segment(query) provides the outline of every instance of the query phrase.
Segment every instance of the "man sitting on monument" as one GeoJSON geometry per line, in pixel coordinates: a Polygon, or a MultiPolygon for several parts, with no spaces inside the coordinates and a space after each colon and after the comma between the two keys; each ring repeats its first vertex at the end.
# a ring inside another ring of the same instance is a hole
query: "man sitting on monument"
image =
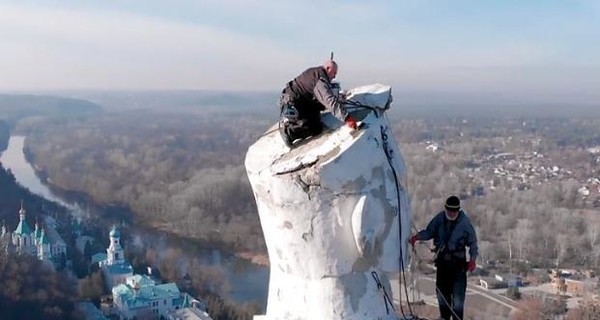
{"type": "Polygon", "coordinates": [[[356,120],[349,115],[343,103],[343,99],[339,97],[337,93],[334,93],[332,81],[337,74],[338,66],[336,62],[332,60],[327,60],[322,66],[314,67],[307,69],[298,76],[289,82],[283,90],[280,101],[280,118],[279,129],[282,137],[286,145],[291,148],[298,139],[302,140],[311,136],[315,136],[321,133],[323,128],[320,119],[320,112],[326,109],[330,111],[334,116],[347,124],[350,128],[355,129],[357,128],[356,120]]]}

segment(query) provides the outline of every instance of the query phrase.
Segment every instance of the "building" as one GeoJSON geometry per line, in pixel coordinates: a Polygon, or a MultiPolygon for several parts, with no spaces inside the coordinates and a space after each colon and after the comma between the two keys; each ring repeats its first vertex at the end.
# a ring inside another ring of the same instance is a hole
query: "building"
{"type": "Polygon", "coordinates": [[[563,269],[559,270],[552,270],[551,274],[552,284],[553,288],[560,294],[566,294],[575,297],[581,297],[594,293],[598,284],[598,280],[595,276],[595,273],[591,270],[587,270],[582,273],[574,269],[563,269]]]}
{"type": "Polygon", "coordinates": [[[213,320],[208,314],[208,313],[199,309],[191,307],[179,309],[167,312],[166,319],[169,320],[213,320]]]}
{"type": "Polygon", "coordinates": [[[50,247],[49,247],[52,257],[57,257],[64,252],[66,255],[66,244],[60,235],[58,234],[57,229],[58,224],[55,219],[49,216],[45,216],[44,219],[45,230],[45,234],[48,239],[49,244],[50,242],[50,247]]]}
{"type": "Polygon", "coordinates": [[[480,277],[479,281],[479,285],[483,288],[487,290],[496,289],[506,288],[508,287],[508,283],[497,279],[498,278],[492,277],[480,277]]]}
{"type": "MultiPolygon", "coordinates": [[[[188,308],[197,309],[199,314],[205,313],[205,306],[199,301],[194,299],[186,293],[180,292],[178,286],[174,283],[158,284],[148,276],[144,275],[134,275],[127,277],[125,282],[116,286],[112,289],[113,301],[113,311],[121,320],[138,319],[168,319],[168,314],[173,311],[188,308]]],[[[207,320],[211,320],[210,317],[200,319],[207,320]]]]}
{"type": "Polygon", "coordinates": [[[67,246],[56,230],[56,223],[53,218],[46,219],[46,226],[41,229],[36,221],[32,231],[26,219],[26,211],[21,202],[21,207],[19,211],[19,222],[16,228],[13,232],[8,232],[6,226],[2,224],[1,235],[2,238],[7,240],[7,249],[12,250],[20,254],[27,254],[36,256],[40,260],[49,262],[51,265],[56,266],[62,261],[66,261],[66,254],[67,246]]]}
{"type": "Polygon", "coordinates": [[[505,283],[509,287],[523,287],[524,283],[521,276],[516,275],[512,274],[496,274],[494,278],[498,281],[505,283]]]}
{"type": "Polygon", "coordinates": [[[102,313],[94,304],[90,302],[84,301],[85,302],[81,302],[77,303],[77,309],[82,313],[83,317],[83,319],[88,320],[109,320],[102,313]]]}
{"type": "Polygon", "coordinates": [[[180,292],[178,286],[174,283],[159,284],[149,276],[137,274],[133,276],[133,269],[130,263],[125,260],[124,251],[120,243],[120,233],[114,226],[109,234],[110,242],[105,254],[101,253],[94,255],[92,259],[104,258],[98,263],[105,277],[105,284],[112,292],[112,301],[103,301],[101,305],[104,314],[121,320],[140,319],[167,319],[169,312],[184,309],[190,309],[182,313],[181,317],[173,314],[171,319],[193,319],[212,320],[205,311],[206,307],[205,303],[195,299],[188,294],[180,292]],[[204,318],[200,318],[195,316],[200,315],[204,318]]]}
{"type": "Polygon", "coordinates": [[[108,290],[118,285],[125,282],[127,278],[133,275],[133,269],[130,263],[125,260],[124,251],[120,243],[120,234],[114,225],[109,234],[110,242],[109,246],[107,249],[106,259],[99,261],[99,267],[103,272],[106,286],[108,290]]]}
{"type": "Polygon", "coordinates": [[[592,293],[596,285],[595,281],[588,281],[568,279],[565,279],[566,291],[567,294],[580,297],[585,295],[589,293],[592,293]]]}

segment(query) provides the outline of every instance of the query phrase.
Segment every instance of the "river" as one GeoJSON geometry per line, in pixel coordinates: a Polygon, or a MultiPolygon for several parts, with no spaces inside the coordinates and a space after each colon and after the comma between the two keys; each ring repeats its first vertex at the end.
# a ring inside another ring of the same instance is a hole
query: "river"
{"type": "MultiPolygon", "coordinates": [[[[231,289],[229,295],[235,303],[255,302],[265,310],[266,303],[269,272],[267,267],[255,265],[246,260],[238,258],[231,254],[215,249],[206,249],[188,240],[186,248],[189,260],[200,261],[204,264],[221,267],[229,282],[231,289]],[[190,243],[193,247],[190,250],[190,243]]],[[[85,217],[88,213],[80,208],[89,208],[89,203],[81,204],[71,198],[67,198],[54,191],[39,178],[31,164],[27,161],[23,152],[25,136],[10,136],[8,147],[0,156],[0,161],[6,169],[10,169],[19,184],[27,188],[32,192],[47,199],[58,203],[70,209],[75,214],[85,217]]],[[[181,243],[181,239],[176,239],[166,234],[155,233],[153,239],[146,239],[142,241],[162,242],[167,246],[181,243]]],[[[139,230],[139,234],[148,237],[149,232],[145,230],[139,230]]]]}
{"type": "Polygon", "coordinates": [[[23,151],[25,136],[10,136],[8,148],[1,154],[0,159],[6,169],[10,169],[15,177],[18,183],[27,188],[32,192],[47,199],[58,203],[70,209],[73,209],[73,203],[68,203],[64,201],[47,187],[37,176],[31,164],[26,161],[23,151]]]}

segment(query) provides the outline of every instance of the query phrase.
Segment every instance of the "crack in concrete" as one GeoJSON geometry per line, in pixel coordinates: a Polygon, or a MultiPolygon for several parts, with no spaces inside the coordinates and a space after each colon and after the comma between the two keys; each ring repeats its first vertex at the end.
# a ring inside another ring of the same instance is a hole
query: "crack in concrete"
{"type": "Polygon", "coordinates": [[[313,238],[314,226],[314,220],[316,219],[317,215],[313,215],[310,220],[310,229],[309,231],[302,234],[302,239],[307,242],[313,238]]]}
{"type": "Polygon", "coordinates": [[[300,163],[296,166],[287,170],[275,173],[277,174],[275,175],[281,175],[295,172],[311,167],[319,161],[319,157],[316,158],[316,159],[307,163],[300,163]]]}

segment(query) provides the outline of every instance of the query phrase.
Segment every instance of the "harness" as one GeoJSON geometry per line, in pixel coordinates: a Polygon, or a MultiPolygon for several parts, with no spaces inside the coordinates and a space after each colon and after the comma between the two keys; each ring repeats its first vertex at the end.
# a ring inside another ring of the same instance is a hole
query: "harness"
{"type": "Polygon", "coordinates": [[[458,218],[454,221],[450,221],[446,218],[443,226],[446,231],[446,235],[443,242],[439,243],[438,247],[434,248],[434,261],[437,265],[441,264],[448,265],[464,264],[466,260],[466,255],[464,245],[460,248],[456,248],[453,250],[448,250],[448,243],[454,233],[455,228],[459,223],[462,218],[462,214],[459,214],[458,218]]]}

